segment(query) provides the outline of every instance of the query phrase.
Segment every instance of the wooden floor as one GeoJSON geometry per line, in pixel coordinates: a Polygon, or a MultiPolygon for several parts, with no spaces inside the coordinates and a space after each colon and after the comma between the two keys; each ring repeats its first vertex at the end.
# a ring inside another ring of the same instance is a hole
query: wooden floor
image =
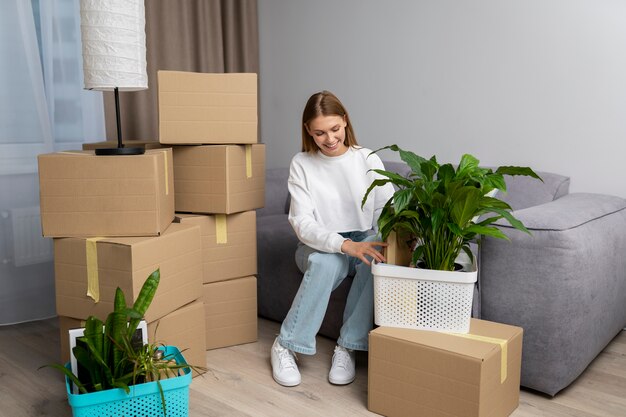
{"type": "MultiPolygon", "coordinates": [[[[326,379],[334,342],[322,337],[318,337],[318,353],[314,356],[301,356],[299,364],[303,379],[301,386],[283,389],[272,380],[269,362],[269,350],[279,326],[273,322],[259,319],[259,342],[233,347],[208,351],[207,356],[210,372],[193,380],[190,392],[190,416],[292,417],[297,416],[376,416],[367,410],[367,356],[359,354],[357,358],[357,380],[353,383],[344,387],[331,386],[326,379]]],[[[62,379],[58,373],[48,368],[36,370],[41,365],[57,361],[59,354],[58,324],[56,318],[42,321],[0,328],[0,416],[12,417],[41,416],[72,416],[67,402],[62,379]]],[[[553,398],[522,390],[519,408],[513,413],[513,417],[543,416],[547,417],[626,416],[626,332],[622,331],[607,347],[576,382],[553,398]]]]}

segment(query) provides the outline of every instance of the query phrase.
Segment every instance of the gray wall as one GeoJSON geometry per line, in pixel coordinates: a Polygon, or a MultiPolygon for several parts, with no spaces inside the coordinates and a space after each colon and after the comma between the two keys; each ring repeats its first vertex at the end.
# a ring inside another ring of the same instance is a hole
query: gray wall
{"type": "MultiPolygon", "coordinates": [[[[306,99],[314,92],[325,89],[335,92],[348,108],[361,145],[374,149],[393,143],[427,157],[434,155],[442,162],[456,162],[463,153],[472,153],[485,165],[528,165],[534,168],[572,176],[572,191],[608,193],[626,197],[626,165],[623,161],[626,148],[626,0],[485,0],[459,1],[393,0],[259,0],[261,137],[267,146],[267,167],[288,166],[291,157],[300,150],[300,117],[306,99]]],[[[394,153],[385,153],[382,159],[398,159],[394,153]]]]}

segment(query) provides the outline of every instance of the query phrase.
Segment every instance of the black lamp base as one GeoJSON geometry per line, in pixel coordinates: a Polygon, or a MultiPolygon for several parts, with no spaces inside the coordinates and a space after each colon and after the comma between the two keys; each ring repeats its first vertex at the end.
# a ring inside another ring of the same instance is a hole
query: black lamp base
{"type": "Polygon", "coordinates": [[[118,147],[114,148],[105,148],[95,149],[95,154],[101,156],[127,155],[140,155],[145,153],[145,148],[141,147],[118,147]]]}
{"type": "Polygon", "coordinates": [[[121,121],[120,115],[119,92],[119,88],[115,86],[114,91],[116,114],[117,136],[117,147],[113,148],[101,148],[95,150],[95,155],[102,156],[129,155],[141,155],[145,153],[145,147],[125,147],[122,140],[121,121]]]}

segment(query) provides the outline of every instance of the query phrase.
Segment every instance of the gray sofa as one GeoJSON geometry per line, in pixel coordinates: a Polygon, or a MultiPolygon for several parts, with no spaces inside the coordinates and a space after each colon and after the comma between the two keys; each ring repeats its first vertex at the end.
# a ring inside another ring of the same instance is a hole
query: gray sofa
{"type": "MultiPolygon", "coordinates": [[[[484,239],[480,249],[479,279],[475,294],[474,316],[488,320],[516,325],[524,329],[521,385],[552,395],[569,385],[626,324],[626,200],[613,196],[579,193],[569,194],[569,178],[556,174],[542,172],[543,183],[526,177],[506,177],[508,194],[500,197],[512,206],[516,216],[532,231],[532,237],[511,228],[503,222],[498,224],[510,238],[510,242],[492,238],[484,239]]],[[[258,281],[258,312],[260,316],[280,322],[284,319],[301,281],[302,275],[295,264],[294,257],[297,239],[287,220],[289,201],[287,188],[288,168],[277,168],[266,171],[266,206],[257,212],[258,281]]],[[[319,334],[333,338],[338,336],[344,307],[351,279],[347,278],[333,295],[319,334]]],[[[406,174],[407,165],[397,162],[384,162],[388,170],[406,174]]]]}

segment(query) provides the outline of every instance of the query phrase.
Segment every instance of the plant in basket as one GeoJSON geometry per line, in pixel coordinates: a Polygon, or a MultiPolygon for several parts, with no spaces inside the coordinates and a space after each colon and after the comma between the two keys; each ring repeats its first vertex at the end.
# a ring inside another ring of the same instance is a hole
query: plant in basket
{"type": "MultiPolygon", "coordinates": [[[[179,351],[175,347],[152,343],[137,343],[133,337],[138,326],[154,297],[160,280],[160,272],[157,268],[145,281],[132,307],[127,307],[124,292],[118,287],[115,294],[114,311],[109,314],[105,322],[91,315],[85,322],[84,335],[76,339],[76,346],[71,349],[79,368],[76,376],[68,365],[53,364],[47,365],[63,372],[67,379],[68,396],[75,415],[93,415],[79,413],[72,402],[84,405],[94,405],[86,398],[92,395],[94,404],[104,404],[108,416],[113,408],[123,416],[127,406],[133,407],[133,400],[157,402],[159,406],[154,415],[167,415],[166,400],[169,385],[179,387],[181,383],[167,380],[186,377],[186,389],[191,381],[191,369],[202,371],[206,369],[187,364],[179,351]],[[72,395],[70,388],[71,383],[78,388],[79,395],[72,395]],[[120,403],[112,407],[106,404],[109,398],[120,403]],[[151,382],[156,387],[147,387],[151,382]],[[147,386],[138,389],[143,384],[147,386]]],[[[140,406],[145,410],[146,404],[140,406]]],[[[98,409],[95,415],[102,412],[98,409]]]]}
{"type": "MultiPolygon", "coordinates": [[[[502,166],[494,169],[480,167],[478,159],[468,154],[463,155],[458,166],[438,163],[435,156],[427,159],[393,145],[378,149],[372,153],[387,149],[397,152],[411,170],[407,176],[384,170],[374,170],[382,177],[372,182],[363,198],[363,205],[372,189],[391,182],[397,190],[383,208],[378,221],[379,230],[383,240],[388,240],[389,246],[409,254],[407,265],[420,267],[425,272],[400,270],[401,266],[379,264],[372,266],[375,279],[375,292],[378,276],[393,277],[398,273],[403,276],[426,276],[425,281],[433,282],[440,279],[448,285],[466,284],[469,291],[469,308],[466,296],[463,303],[466,317],[461,325],[445,325],[435,330],[454,330],[466,332],[468,328],[473,286],[476,279],[476,270],[470,243],[485,235],[508,240],[502,231],[492,224],[500,219],[505,219],[516,229],[530,233],[522,223],[513,216],[510,205],[494,196],[497,191],[507,192],[504,175],[523,175],[542,180],[530,167],[502,166]],[[456,272],[455,262],[461,253],[465,253],[470,261],[462,271],[456,272]]],[[[412,318],[401,327],[431,328],[414,322],[412,318]]],[[[446,309],[445,304],[455,304],[444,299],[436,309],[446,309]]],[[[397,291],[398,289],[386,288],[381,291],[397,291]]],[[[417,297],[414,292],[409,296],[417,297]]],[[[427,306],[424,310],[433,310],[427,306]]]]}

